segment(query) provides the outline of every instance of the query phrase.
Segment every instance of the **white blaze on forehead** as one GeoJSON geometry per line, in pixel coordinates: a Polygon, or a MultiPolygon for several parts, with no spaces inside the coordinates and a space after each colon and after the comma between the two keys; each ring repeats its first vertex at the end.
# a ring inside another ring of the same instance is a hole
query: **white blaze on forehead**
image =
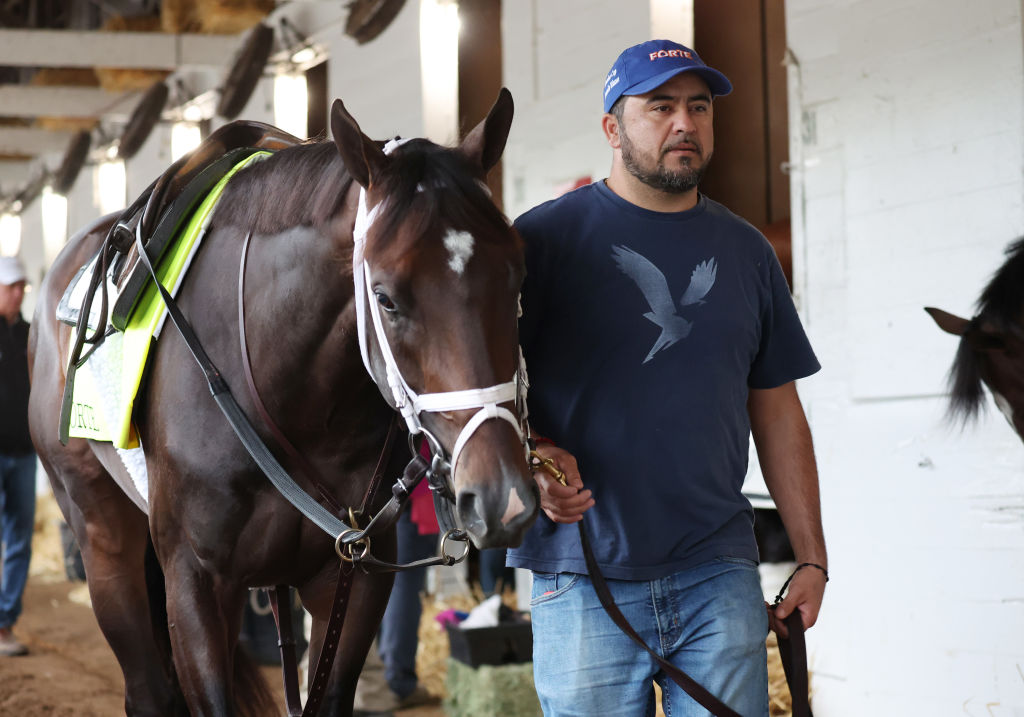
{"type": "Polygon", "coordinates": [[[471,257],[473,252],[474,240],[471,234],[463,231],[449,230],[443,240],[444,245],[449,253],[449,258],[448,265],[457,275],[462,275],[468,262],[471,257]]]}

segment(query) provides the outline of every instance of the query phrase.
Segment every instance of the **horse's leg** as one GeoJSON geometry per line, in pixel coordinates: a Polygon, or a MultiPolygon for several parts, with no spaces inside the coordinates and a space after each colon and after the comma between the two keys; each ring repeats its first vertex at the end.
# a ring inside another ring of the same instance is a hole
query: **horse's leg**
{"type": "Polygon", "coordinates": [[[167,611],[176,672],[192,717],[242,715],[253,716],[270,714],[273,709],[273,697],[262,677],[238,645],[238,638],[247,588],[222,575],[213,575],[204,570],[187,541],[171,544],[164,533],[158,541],[167,590],[167,611]]]}
{"type": "Polygon", "coordinates": [[[73,440],[58,452],[44,448],[39,454],[49,475],[57,502],[80,546],[91,600],[99,626],[120,664],[125,680],[125,711],[129,716],[186,714],[173,678],[167,641],[159,639],[166,626],[155,626],[150,608],[151,595],[146,579],[146,553],[149,536],[147,518],[126,496],[92,453],[84,440],[73,440]]]}
{"type": "MultiPolygon", "coordinates": [[[[351,716],[356,684],[384,613],[393,581],[392,574],[366,574],[357,569],[354,574],[337,655],[326,690],[321,714],[351,716]]],[[[333,606],[337,568],[333,565],[314,581],[299,589],[304,605],[314,618],[309,648],[309,676],[312,680],[325,635],[328,617],[333,606]]]]}

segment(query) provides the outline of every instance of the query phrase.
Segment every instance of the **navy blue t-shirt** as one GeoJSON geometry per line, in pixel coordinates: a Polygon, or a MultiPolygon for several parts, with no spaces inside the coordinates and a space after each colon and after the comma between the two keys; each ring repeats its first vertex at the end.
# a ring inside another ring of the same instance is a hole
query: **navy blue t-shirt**
{"type": "MultiPolygon", "coordinates": [[[[532,430],[576,455],[585,487],[592,489],[596,504],[583,516],[598,562],[607,578],[653,580],[722,555],[757,560],[751,505],[741,492],[748,461],[749,421],[746,409],[749,388],[774,388],[820,369],[797,315],[785,279],[771,246],[757,230],[719,204],[702,196],[694,208],[682,213],[661,213],[640,208],[615,195],[602,180],[527,211],[514,224],[526,243],[527,268],[520,331],[530,382],[528,401],[532,430]]],[[[586,572],[576,525],[556,525],[542,513],[520,547],[509,552],[509,565],[545,572],[586,572]]]]}

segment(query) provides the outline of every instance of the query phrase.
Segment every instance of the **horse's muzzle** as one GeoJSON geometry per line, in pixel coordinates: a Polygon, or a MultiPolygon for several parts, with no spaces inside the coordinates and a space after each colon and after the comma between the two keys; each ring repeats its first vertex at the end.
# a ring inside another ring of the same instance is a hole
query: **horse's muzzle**
{"type": "Polygon", "coordinates": [[[528,473],[516,471],[506,472],[502,470],[501,475],[458,491],[456,503],[457,519],[478,549],[512,547],[518,546],[537,515],[539,503],[538,489],[528,473]]]}

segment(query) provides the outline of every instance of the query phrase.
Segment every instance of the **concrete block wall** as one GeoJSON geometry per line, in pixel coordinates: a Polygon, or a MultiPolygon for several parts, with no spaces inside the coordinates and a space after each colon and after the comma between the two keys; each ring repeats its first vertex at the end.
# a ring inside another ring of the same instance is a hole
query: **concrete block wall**
{"type": "Polygon", "coordinates": [[[1009,715],[1024,712],[1024,644],[1024,515],[1020,508],[1024,476],[1024,446],[992,406],[981,422],[962,431],[943,423],[945,378],[957,341],[938,330],[921,308],[931,304],[969,317],[982,286],[1002,262],[1005,245],[1024,232],[1024,79],[1019,0],[985,0],[974,3],[874,0],[848,1],[788,0],[787,11],[793,174],[794,238],[800,306],[825,370],[801,387],[816,440],[832,577],[820,624],[808,635],[814,670],[815,710],[818,715],[1009,715]]]}
{"type": "Polygon", "coordinates": [[[395,136],[414,137],[423,136],[423,118],[419,26],[420,2],[407,2],[394,20],[378,38],[364,45],[359,45],[339,30],[329,42],[328,94],[331,102],[340,97],[365,134],[375,139],[388,139],[395,136]]]}
{"type": "Polygon", "coordinates": [[[502,2],[503,60],[505,83],[515,99],[515,118],[503,161],[506,213],[513,218],[542,202],[557,197],[558,188],[581,177],[606,178],[612,158],[601,129],[603,81],[617,55],[627,46],[650,39],[650,10],[648,0],[630,0],[626,2],[563,0],[559,2],[502,2]]]}

